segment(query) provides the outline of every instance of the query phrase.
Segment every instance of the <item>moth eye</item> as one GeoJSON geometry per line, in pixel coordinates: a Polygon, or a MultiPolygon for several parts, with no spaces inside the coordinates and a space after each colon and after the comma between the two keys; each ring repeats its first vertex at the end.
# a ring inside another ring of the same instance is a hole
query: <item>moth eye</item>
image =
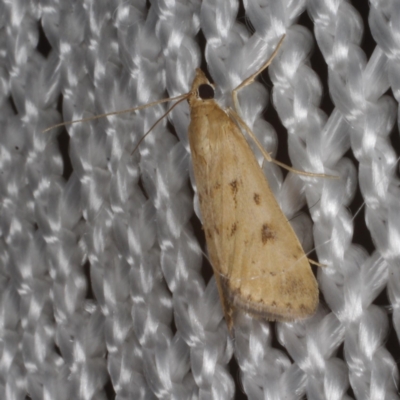
{"type": "Polygon", "coordinates": [[[201,84],[198,88],[198,95],[202,100],[213,99],[214,97],[214,90],[212,86],[208,84],[201,84]]]}

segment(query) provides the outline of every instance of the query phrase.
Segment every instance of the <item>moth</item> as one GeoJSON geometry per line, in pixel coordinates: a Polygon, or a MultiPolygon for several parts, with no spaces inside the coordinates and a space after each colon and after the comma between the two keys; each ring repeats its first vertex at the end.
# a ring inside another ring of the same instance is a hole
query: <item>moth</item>
{"type": "MultiPolygon", "coordinates": [[[[204,230],[210,259],[213,267],[228,329],[232,332],[234,311],[240,309],[254,316],[270,320],[287,321],[306,318],[314,314],[318,304],[318,286],[308,260],[296,235],[277,202],[259,165],[242,132],[246,131],[256,143],[267,160],[282,166],[291,171],[295,170],[271,158],[239,115],[237,91],[253,82],[256,76],[271,63],[283,41],[282,37],[271,57],[257,72],[246,79],[232,92],[233,102],[236,110],[222,109],[214,99],[214,88],[201,70],[197,68],[190,92],[173,98],[160,100],[132,109],[113,112],[79,120],[60,123],[48,128],[44,132],[56,127],[139,110],[167,101],[177,101],[157,123],[181,101],[187,99],[190,107],[189,141],[204,230]]],[[[135,150],[155,125],[155,123],[138,143],[135,150]]],[[[300,174],[315,176],[319,174],[296,171],[300,174]]]]}
{"type": "MultiPolygon", "coordinates": [[[[272,320],[287,321],[306,318],[314,314],[318,303],[318,286],[308,260],[296,235],[286,217],[280,208],[258,163],[240,128],[246,125],[233,110],[223,110],[213,98],[214,89],[202,71],[197,69],[188,99],[190,107],[189,141],[204,231],[211,263],[213,267],[226,321],[230,332],[233,326],[233,314],[236,307],[254,316],[272,320]]],[[[248,83],[254,80],[256,74],[248,79],[248,83]]],[[[237,89],[245,86],[244,82],[237,89]]],[[[271,62],[274,54],[267,63],[271,62]]],[[[234,96],[234,103],[238,100],[234,96]]]]}

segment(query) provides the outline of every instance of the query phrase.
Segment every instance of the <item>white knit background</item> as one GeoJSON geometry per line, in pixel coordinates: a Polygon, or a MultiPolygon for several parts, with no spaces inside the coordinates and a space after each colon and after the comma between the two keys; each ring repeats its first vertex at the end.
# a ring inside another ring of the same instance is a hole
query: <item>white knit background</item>
{"type": "Polygon", "coordinates": [[[14,400],[103,399],[316,399],[397,399],[400,325],[400,185],[396,150],[392,146],[389,134],[398,126],[400,93],[400,8],[398,0],[364,1],[369,14],[367,27],[351,3],[339,0],[244,0],[245,18],[237,19],[238,1],[110,0],[0,0],[0,399],[14,400]],[[207,43],[203,55],[222,104],[228,105],[230,91],[265,61],[284,32],[288,36],[268,72],[274,87],[257,82],[240,94],[241,113],[268,151],[275,152],[279,138],[261,113],[273,104],[288,134],[287,144],[291,162],[297,169],[341,175],[341,180],[301,178],[290,174],[283,182],[281,169],[264,162],[264,169],[279,203],[293,224],[307,251],[315,246],[319,261],[328,267],[317,269],[322,299],[317,315],[306,322],[270,324],[242,315],[237,320],[234,341],[228,335],[213,278],[206,284],[201,271],[204,258],[192,226],[193,200],[187,130],[189,119],[187,103],[176,108],[169,117],[179,139],[171,131],[166,119],[149,135],[134,155],[130,155],[138,140],[166,108],[160,105],[137,114],[120,116],[68,127],[72,173],[67,180],[62,176],[64,168],[57,138],[61,130],[43,134],[41,130],[57,122],[122,109],[187,92],[202,57],[199,42],[200,29],[207,43]],[[348,210],[358,184],[365,202],[361,211],[376,249],[370,255],[362,246],[353,244],[353,214],[348,210]],[[319,48],[328,69],[328,95],[309,61],[314,47],[319,48]],[[364,32],[371,32],[376,47],[368,60],[361,45],[364,32]],[[46,57],[38,51],[40,24],[52,49],[46,57]],[[329,116],[319,108],[323,97],[331,96],[334,107],[329,116]],[[313,20],[313,32],[297,23],[303,12],[313,20]],[[373,304],[382,291],[387,293],[384,306],[373,304]],[[62,117],[55,108],[62,93],[62,117]],[[300,209],[307,204],[313,223],[300,209]],[[357,162],[343,156],[350,148],[357,162]],[[231,367],[233,355],[239,370],[231,367]]]}

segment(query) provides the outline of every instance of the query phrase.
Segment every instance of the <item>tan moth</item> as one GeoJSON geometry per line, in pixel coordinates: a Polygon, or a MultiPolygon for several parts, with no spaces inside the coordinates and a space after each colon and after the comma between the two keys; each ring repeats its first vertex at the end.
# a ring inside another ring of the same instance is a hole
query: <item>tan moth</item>
{"type": "MultiPolygon", "coordinates": [[[[278,164],[291,171],[295,170],[272,159],[237,113],[238,106],[237,91],[253,82],[256,76],[272,62],[284,38],[282,37],[271,57],[259,70],[244,81],[231,93],[236,110],[221,108],[213,97],[214,89],[202,71],[198,68],[190,92],[173,98],[160,100],[136,108],[99,115],[91,118],[63,123],[50,127],[44,131],[60,126],[143,109],[159,103],[174,100],[178,100],[163,117],[180,102],[187,98],[190,108],[189,139],[196,183],[207,246],[228,328],[232,330],[234,309],[241,309],[254,316],[272,320],[287,321],[306,318],[314,314],[318,303],[318,286],[308,260],[295,233],[279,206],[257,161],[242,132],[243,129],[251,136],[267,160],[278,164]]],[[[317,176],[317,174],[295,171],[305,175],[317,176]]]]}
{"type": "MultiPolygon", "coordinates": [[[[286,321],[305,318],[314,314],[318,303],[318,286],[307,258],[290,224],[280,208],[252,151],[238,126],[244,123],[235,119],[232,110],[223,110],[212,97],[212,86],[201,70],[197,70],[188,100],[191,111],[191,120],[189,128],[189,136],[194,172],[209,255],[214,272],[228,327],[231,331],[233,324],[233,311],[238,308],[256,316],[272,320],[286,321]]],[[[271,62],[275,52],[262,69],[271,62]]],[[[249,78],[249,83],[254,80],[255,75],[249,78]]]]}

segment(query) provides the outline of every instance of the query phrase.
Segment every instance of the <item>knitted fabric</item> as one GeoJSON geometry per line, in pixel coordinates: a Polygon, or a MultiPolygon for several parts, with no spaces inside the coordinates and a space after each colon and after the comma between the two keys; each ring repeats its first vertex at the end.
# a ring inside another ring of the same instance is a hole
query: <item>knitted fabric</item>
{"type": "Polygon", "coordinates": [[[0,0],[0,399],[80,399],[302,399],[397,399],[400,322],[400,183],[398,175],[398,127],[400,92],[400,14],[397,0],[372,0],[356,7],[342,0],[252,0],[190,1],[99,0],[67,1],[45,0],[0,0]],[[324,267],[316,269],[322,299],[315,317],[293,323],[269,323],[240,313],[235,321],[235,336],[230,337],[224,320],[216,286],[201,243],[204,233],[196,231],[200,216],[188,145],[189,105],[184,101],[156,126],[135,151],[137,143],[168,108],[164,103],[133,114],[120,115],[41,132],[56,123],[133,107],[187,92],[202,59],[217,87],[220,106],[229,106],[231,90],[263,64],[284,33],[287,37],[264,77],[239,93],[240,114],[272,156],[285,147],[295,169],[340,176],[339,180],[288,174],[285,180],[279,167],[263,161],[260,151],[252,145],[280,206],[292,224],[306,252],[313,250],[324,267]],[[360,243],[364,232],[370,237],[371,249],[360,243]],[[366,56],[363,36],[370,37],[371,50],[366,56]],[[286,140],[275,129],[287,131],[286,140]],[[280,116],[269,122],[269,115],[280,116]]]}

